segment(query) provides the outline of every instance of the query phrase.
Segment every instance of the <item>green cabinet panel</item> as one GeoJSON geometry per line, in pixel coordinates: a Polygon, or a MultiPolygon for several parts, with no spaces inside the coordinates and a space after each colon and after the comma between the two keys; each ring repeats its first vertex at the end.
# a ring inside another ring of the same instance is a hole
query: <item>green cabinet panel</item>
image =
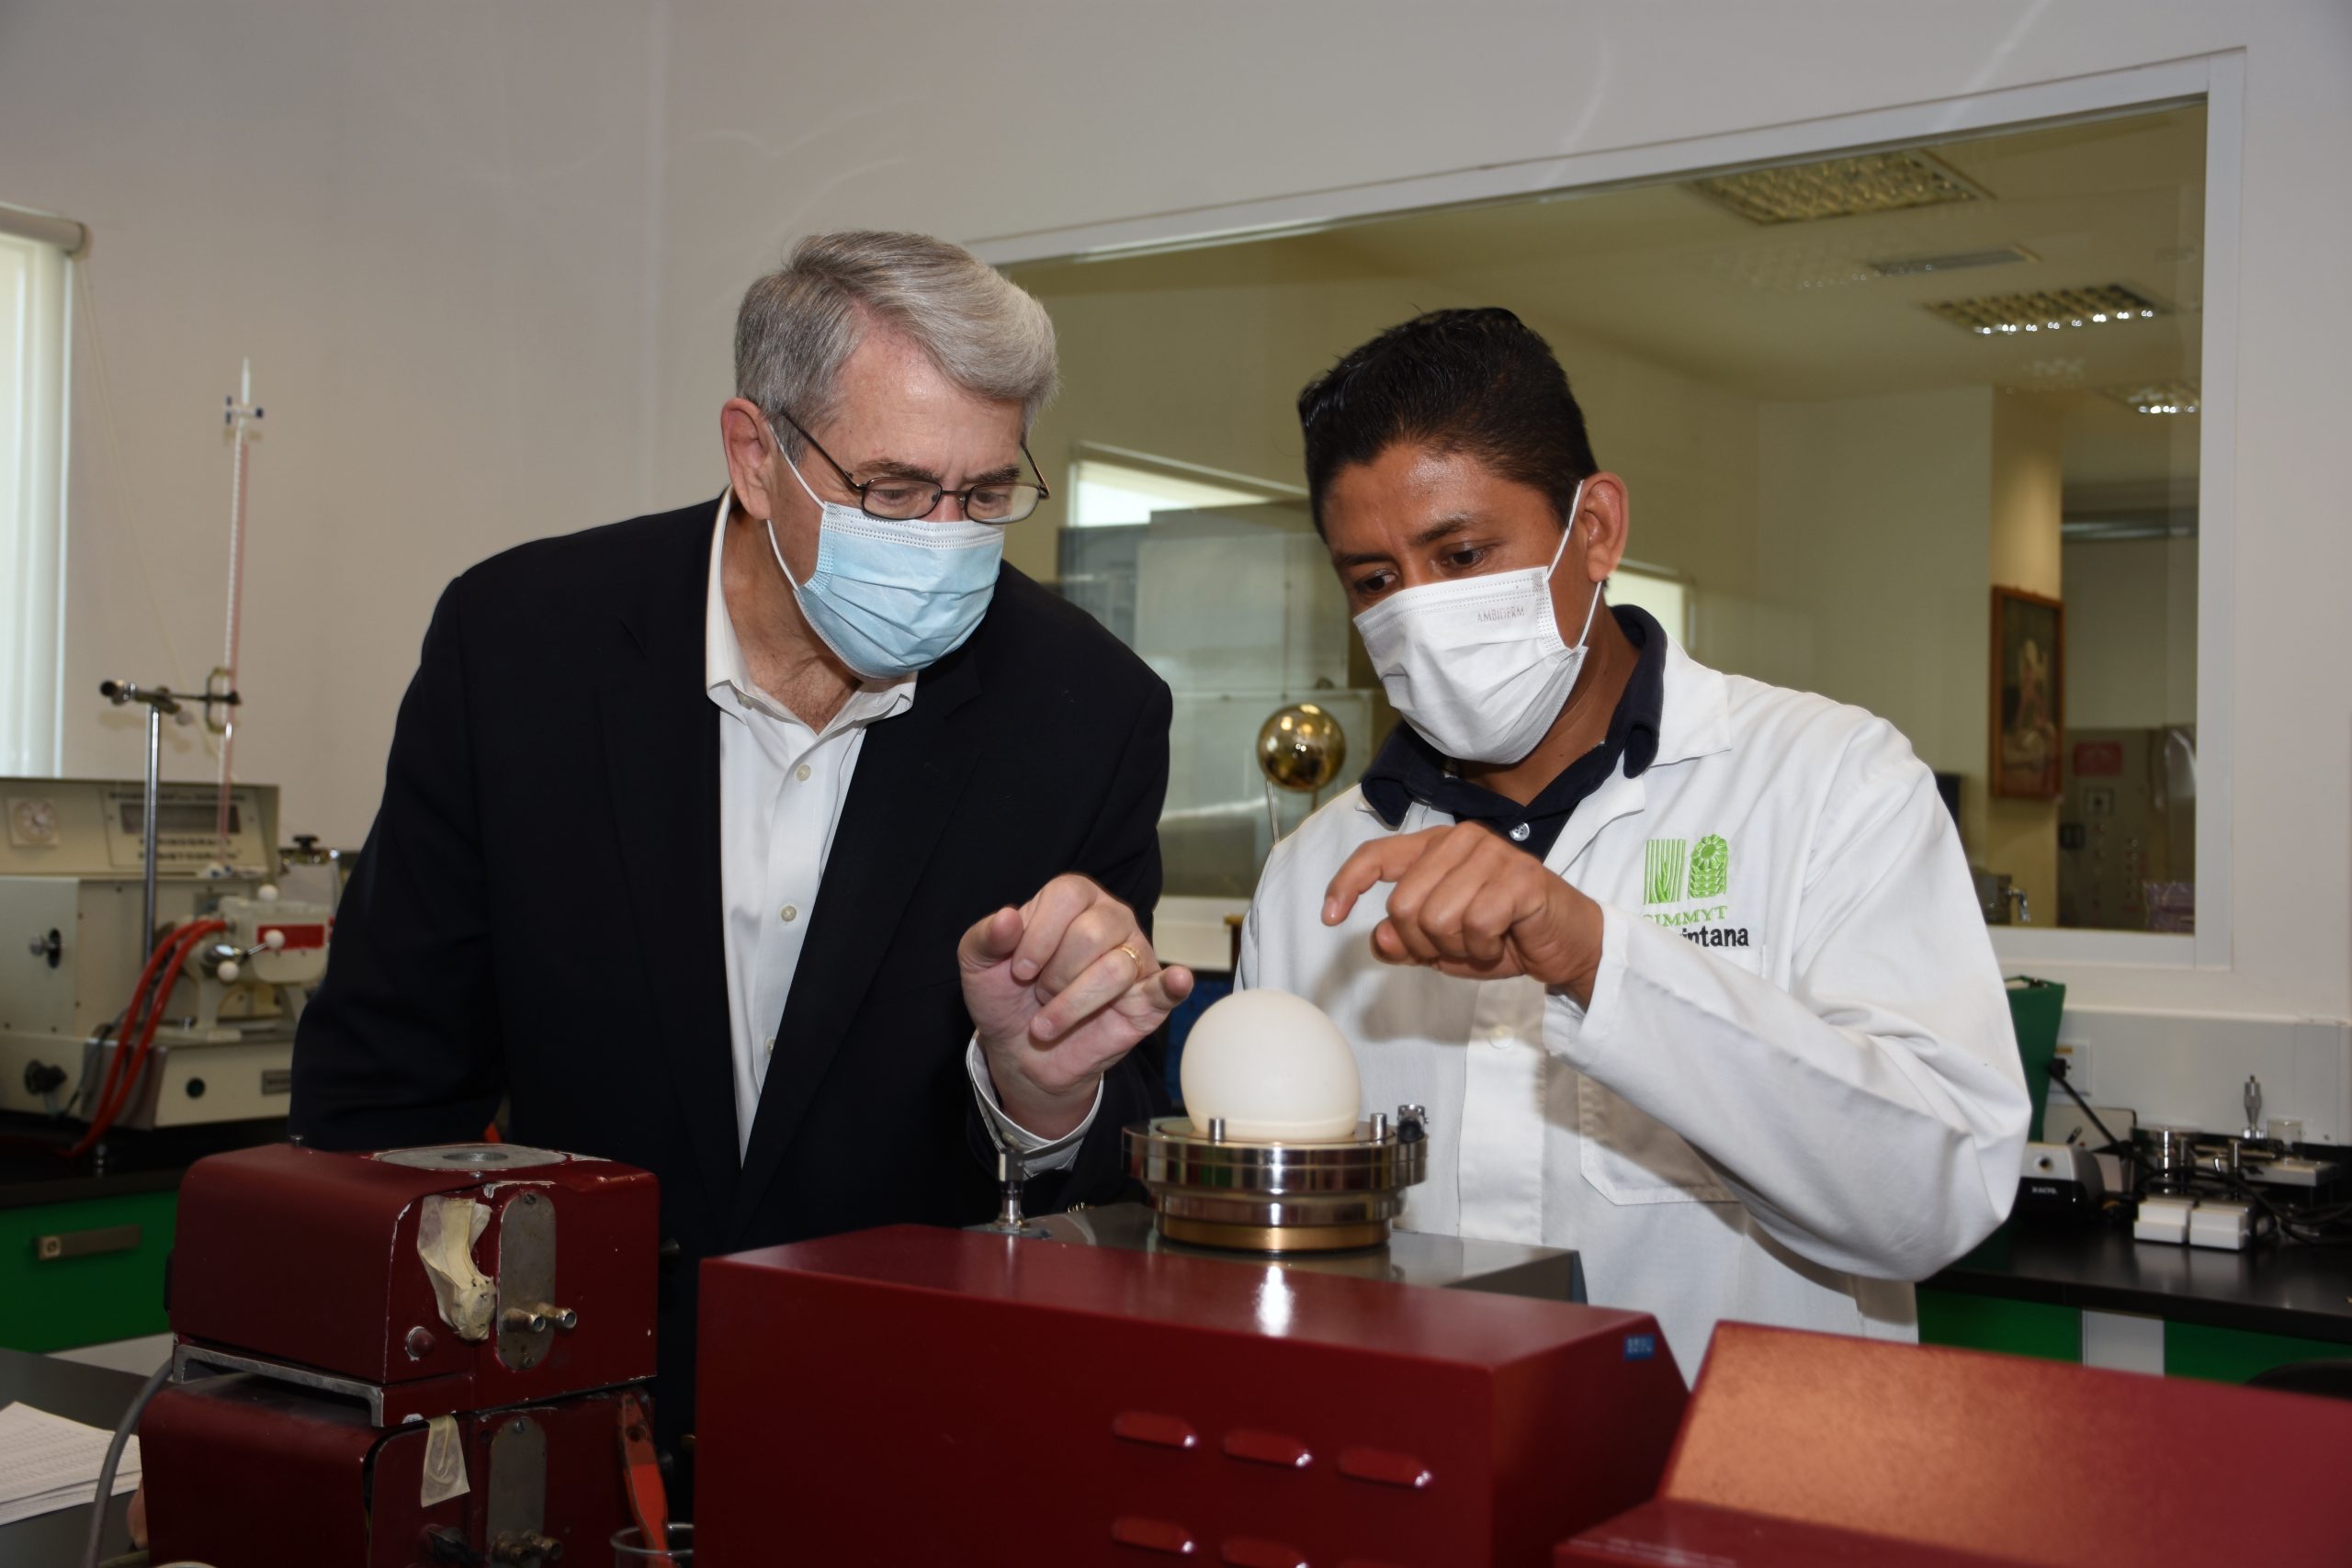
{"type": "Polygon", "coordinates": [[[165,1332],[168,1327],[164,1300],[164,1268],[173,1239],[177,1193],[164,1190],[62,1203],[0,1209],[0,1346],[30,1352],[45,1352],[165,1332]],[[40,1254],[41,1237],[62,1237],[70,1252],[76,1237],[136,1225],[137,1243],[124,1249],[43,1259],[40,1254]]]}
{"type": "Polygon", "coordinates": [[[2081,1361],[2081,1314],[2075,1308],[1922,1288],[1917,1293],[1921,1343],[2008,1353],[2060,1361],[2081,1361]]]}
{"type": "Polygon", "coordinates": [[[2352,1345],[2169,1321],[2165,1327],[2165,1370],[2167,1375],[2240,1383],[2256,1374],[2279,1365],[2303,1360],[2352,1359],[2352,1345]]]}

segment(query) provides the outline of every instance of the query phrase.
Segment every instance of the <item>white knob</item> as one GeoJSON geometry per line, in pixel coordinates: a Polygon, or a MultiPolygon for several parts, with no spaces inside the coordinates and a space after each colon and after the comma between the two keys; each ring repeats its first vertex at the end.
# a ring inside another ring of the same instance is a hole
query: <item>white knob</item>
{"type": "Polygon", "coordinates": [[[242,973],[241,966],[235,960],[224,960],[217,966],[216,975],[219,980],[225,984],[233,984],[242,973]]]}
{"type": "Polygon", "coordinates": [[[282,951],[285,947],[287,941],[284,931],[278,929],[272,928],[263,931],[260,936],[261,943],[273,952],[282,951]]]}
{"type": "Polygon", "coordinates": [[[256,890],[256,897],[259,901],[265,903],[274,903],[279,899],[279,889],[276,885],[264,883],[256,890]]]}

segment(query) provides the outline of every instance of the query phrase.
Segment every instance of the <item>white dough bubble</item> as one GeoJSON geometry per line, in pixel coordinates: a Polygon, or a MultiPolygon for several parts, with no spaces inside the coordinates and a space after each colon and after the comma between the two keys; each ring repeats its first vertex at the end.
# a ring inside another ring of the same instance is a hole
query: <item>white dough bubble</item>
{"type": "Polygon", "coordinates": [[[1231,994],[1204,1010],[1187,1036],[1180,1066],[1182,1090],[1194,1130],[1205,1135],[1212,1118],[1222,1118],[1228,1140],[1329,1142],[1351,1136],[1358,1122],[1362,1089],[1352,1053],[1341,1032],[1319,1008],[1299,997],[1275,990],[1255,989],[1231,994]]]}

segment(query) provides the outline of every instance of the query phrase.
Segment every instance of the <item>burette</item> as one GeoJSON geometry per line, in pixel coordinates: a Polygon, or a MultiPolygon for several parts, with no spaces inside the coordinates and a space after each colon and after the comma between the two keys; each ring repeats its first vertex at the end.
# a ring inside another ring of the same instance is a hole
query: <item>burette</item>
{"type": "Polygon", "coordinates": [[[231,453],[230,523],[223,658],[207,677],[204,703],[205,728],[221,738],[215,831],[220,862],[225,865],[231,846],[231,808],[237,707],[243,703],[237,689],[250,444],[256,437],[264,411],[253,401],[250,357],[242,362],[239,390],[224,399],[224,424],[231,453]]]}

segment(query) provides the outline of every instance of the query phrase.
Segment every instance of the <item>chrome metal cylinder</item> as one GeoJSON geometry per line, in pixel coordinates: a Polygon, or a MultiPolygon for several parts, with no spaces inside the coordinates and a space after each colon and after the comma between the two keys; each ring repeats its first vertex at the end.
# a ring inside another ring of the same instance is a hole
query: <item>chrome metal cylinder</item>
{"type": "Polygon", "coordinates": [[[1384,1114],[1360,1122],[1352,1137],[1325,1142],[1270,1143],[1204,1135],[1186,1116],[1168,1117],[1125,1129],[1124,1139],[1129,1170],[1149,1192],[1159,1231],[1170,1239],[1194,1245],[1261,1252],[1323,1251],[1378,1246],[1387,1239],[1392,1221],[1403,1211],[1405,1190],[1425,1179],[1428,1144],[1421,1118],[1401,1107],[1394,1122],[1384,1114]]]}

